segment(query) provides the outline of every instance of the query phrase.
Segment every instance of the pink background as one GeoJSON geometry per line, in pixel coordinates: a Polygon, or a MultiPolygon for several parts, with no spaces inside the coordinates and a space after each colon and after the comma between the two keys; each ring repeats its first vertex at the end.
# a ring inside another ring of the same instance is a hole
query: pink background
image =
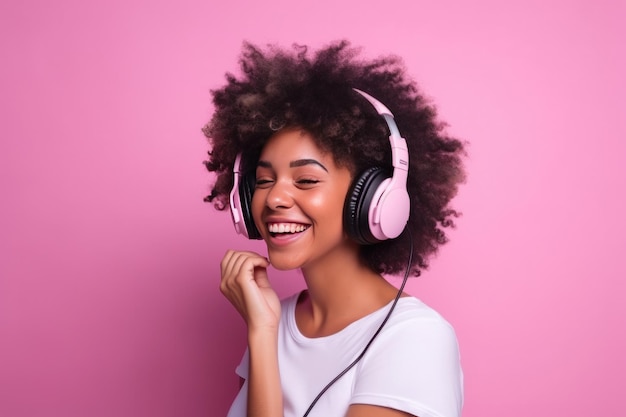
{"type": "MultiPolygon", "coordinates": [[[[0,253],[0,416],[223,416],[238,386],[233,370],[246,344],[243,323],[218,293],[218,263],[227,247],[264,249],[235,236],[228,213],[218,213],[202,202],[209,179],[201,163],[208,147],[200,131],[211,112],[209,89],[222,85],[225,71],[234,71],[242,41],[320,44],[343,36],[362,46],[367,56],[393,52],[403,56],[410,71],[436,103],[451,132],[470,141],[469,180],[454,204],[464,213],[448,244],[423,277],[410,283],[410,291],[443,313],[458,331],[466,379],[465,417],[623,415],[623,392],[626,367],[625,247],[626,75],[624,1],[470,1],[327,1],[156,1],[140,0],[78,1],[7,0],[0,7],[1,180],[0,253]]],[[[273,274],[277,291],[284,296],[303,286],[297,273],[273,274]]]]}

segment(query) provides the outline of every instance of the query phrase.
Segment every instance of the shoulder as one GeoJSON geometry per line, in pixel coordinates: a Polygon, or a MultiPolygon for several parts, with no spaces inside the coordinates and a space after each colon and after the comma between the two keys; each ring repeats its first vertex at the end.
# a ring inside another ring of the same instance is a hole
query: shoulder
{"type": "Polygon", "coordinates": [[[436,373],[444,369],[453,374],[460,374],[460,356],[458,343],[455,331],[451,324],[438,312],[417,298],[410,297],[400,299],[388,322],[371,346],[370,350],[364,359],[363,367],[374,364],[383,364],[392,368],[401,368],[408,372],[418,372],[423,373],[426,367],[436,373]]]}
{"type": "Polygon", "coordinates": [[[420,300],[414,297],[405,297],[400,299],[387,324],[384,329],[383,333],[393,334],[395,337],[404,336],[409,338],[414,337],[420,338],[426,336],[433,337],[438,335],[443,338],[451,338],[456,341],[455,333],[451,324],[440,314],[435,310],[420,300]]]}
{"type": "Polygon", "coordinates": [[[453,327],[437,312],[418,299],[407,297],[400,300],[389,321],[375,340],[357,368],[357,378],[352,402],[385,406],[402,410],[415,415],[426,416],[436,415],[445,416],[455,416],[459,415],[463,400],[463,377],[457,340],[453,327]]]}
{"type": "Polygon", "coordinates": [[[407,297],[399,302],[388,323],[379,336],[380,340],[375,341],[372,347],[371,360],[379,361],[418,372],[424,372],[424,368],[430,368],[432,372],[440,372],[445,369],[452,374],[460,373],[460,357],[458,341],[453,326],[438,312],[418,299],[407,297]]]}
{"type": "Polygon", "coordinates": [[[455,331],[451,324],[438,312],[417,298],[411,297],[405,297],[399,301],[387,324],[372,346],[370,358],[374,361],[390,362],[402,367],[413,366],[423,369],[425,362],[441,367],[458,367],[460,362],[459,357],[459,347],[455,331]]]}

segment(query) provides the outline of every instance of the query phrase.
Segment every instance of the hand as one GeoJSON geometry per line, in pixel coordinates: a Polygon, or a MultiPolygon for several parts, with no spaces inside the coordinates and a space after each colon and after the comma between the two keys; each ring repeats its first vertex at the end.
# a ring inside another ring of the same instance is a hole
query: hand
{"type": "Polygon", "coordinates": [[[249,330],[266,329],[277,331],[280,314],[280,302],[277,295],[270,285],[266,269],[269,265],[268,259],[253,252],[238,251],[228,250],[221,262],[221,279],[220,290],[242,316],[248,325],[249,330]]]}

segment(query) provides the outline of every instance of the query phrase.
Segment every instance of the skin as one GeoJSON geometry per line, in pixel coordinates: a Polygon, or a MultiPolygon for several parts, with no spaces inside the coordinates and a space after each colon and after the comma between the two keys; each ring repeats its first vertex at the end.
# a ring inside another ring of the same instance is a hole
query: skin
{"type": "MultiPolygon", "coordinates": [[[[301,333],[311,338],[334,334],[353,322],[381,308],[394,298],[397,290],[385,280],[360,262],[358,256],[358,245],[345,235],[342,223],[343,204],[353,176],[349,169],[336,164],[332,155],[320,149],[309,134],[297,128],[276,133],[263,148],[256,171],[257,184],[252,201],[252,212],[255,223],[267,245],[268,259],[254,252],[228,250],[221,263],[221,290],[245,320],[248,328],[248,344],[250,355],[250,371],[248,383],[248,417],[277,417],[283,415],[283,400],[278,370],[277,343],[278,326],[280,315],[280,302],[269,281],[266,269],[270,263],[279,270],[301,269],[307,286],[296,307],[296,322],[301,333]],[[271,228],[281,224],[304,231],[291,234],[271,233],[271,228]]],[[[362,404],[349,406],[347,417],[388,417],[409,416],[409,414],[388,408],[362,404]]]]}

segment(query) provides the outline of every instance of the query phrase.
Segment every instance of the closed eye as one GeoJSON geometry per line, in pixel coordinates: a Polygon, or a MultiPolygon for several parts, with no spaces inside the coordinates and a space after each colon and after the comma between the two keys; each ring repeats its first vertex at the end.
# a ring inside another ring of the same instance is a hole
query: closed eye
{"type": "Polygon", "coordinates": [[[311,188],[315,187],[319,182],[320,184],[320,180],[314,179],[308,179],[304,178],[306,179],[299,179],[296,181],[296,185],[298,188],[305,189],[311,188]]]}
{"type": "Polygon", "coordinates": [[[256,179],[255,186],[255,188],[265,188],[269,186],[269,184],[273,183],[273,180],[267,179],[256,179]]]}

